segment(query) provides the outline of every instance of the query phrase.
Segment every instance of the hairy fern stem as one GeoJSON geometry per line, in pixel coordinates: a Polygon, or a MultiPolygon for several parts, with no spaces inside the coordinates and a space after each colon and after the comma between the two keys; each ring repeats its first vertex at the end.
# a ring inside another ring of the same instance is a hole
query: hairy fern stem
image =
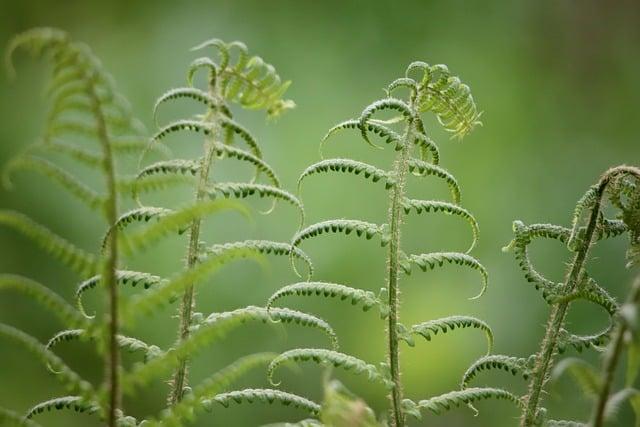
{"type": "MultiPolygon", "coordinates": [[[[196,203],[204,200],[210,172],[215,153],[215,144],[220,135],[221,129],[218,117],[219,111],[210,107],[204,121],[211,123],[211,133],[205,140],[204,156],[199,171],[198,182],[195,197],[196,203]]],[[[194,291],[194,285],[190,284],[184,292],[179,310],[179,327],[177,343],[180,343],[189,337],[193,309],[195,304],[194,291]]],[[[181,360],[173,375],[172,386],[168,400],[169,407],[177,404],[183,397],[184,389],[188,383],[188,359],[181,360]]],[[[186,268],[190,269],[196,266],[198,261],[200,237],[201,218],[195,218],[191,224],[189,241],[186,258],[186,268]]],[[[220,99],[217,88],[216,79],[209,83],[209,95],[216,99],[220,99]]]]}
{"type": "MultiPolygon", "coordinates": [[[[103,271],[104,283],[108,290],[108,312],[107,317],[108,339],[108,350],[105,358],[106,382],[108,389],[109,398],[107,419],[109,427],[115,427],[117,423],[117,411],[121,403],[121,393],[119,385],[119,374],[120,360],[118,338],[119,327],[118,296],[118,289],[116,277],[116,271],[118,263],[118,233],[115,229],[109,236],[107,257],[104,263],[103,271]]],[[[109,138],[105,117],[96,91],[93,82],[88,82],[88,89],[91,105],[96,121],[97,134],[103,151],[104,161],[104,168],[106,172],[106,184],[108,195],[105,210],[107,220],[109,225],[116,224],[118,216],[118,197],[116,185],[115,168],[115,163],[109,138]]]]}
{"type": "MultiPolygon", "coordinates": [[[[532,427],[538,422],[538,410],[542,392],[552,366],[562,328],[565,320],[570,300],[566,300],[555,305],[551,312],[545,335],[539,352],[536,357],[536,363],[529,386],[525,404],[520,423],[521,427],[532,427]]],[[[589,218],[586,229],[571,265],[562,289],[566,295],[575,290],[582,282],[584,271],[584,266],[596,232],[603,198],[607,187],[613,177],[620,173],[636,173],[630,168],[622,166],[608,170],[601,178],[595,188],[595,199],[590,211],[589,218]]]]}
{"type": "Polygon", "coordinates": [[[390,226],[390,239],[387,264],[388,274],[388,298],[389,306],[388,329],[388,360],[393,388],[391,392],[391,402],[392,426],[399,427],[404,426],[404,416],[401,405],[402,401],[402,389],[399,356],[398,320],[399,298],[399,263],[401,236],[401,229],[403,214],[401,203],[404,197],[407,166],[413,133],[413,122],[409,122],[404,135],[404,143],[395,160],[394,169],[396,184],[390,195],[390,206],[388,216],[388,222],[390,226]]]}
{"type": "MultiPolygon", "coordinates": [[[[598,395],[597,402],[592,416],[591,427],[603,427],[605,422],[605,409],[610,396],[612,386],[615,374],[620,357],[624,348],[624,340],[629,328],[627,322],[621,320],[617,329],[611,345],[607,350],[603,364],[603,372],[602,385],[598,395]]],[[[640,278],[636,279],[627,299],[626,303],[634,305],[640,303],[640,278]]]]}

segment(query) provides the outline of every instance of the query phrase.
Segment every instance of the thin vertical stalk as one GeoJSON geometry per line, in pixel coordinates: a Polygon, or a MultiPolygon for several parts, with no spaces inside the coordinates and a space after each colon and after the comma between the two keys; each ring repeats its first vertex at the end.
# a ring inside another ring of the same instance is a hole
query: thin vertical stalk
{"type": "MultiPolygon", "coordinates": [[[[545,335],[539,352],[536,357],[536,363],[528,391],[520,425],[524,427],[532,427],[535,423],[542,392],[548,377],[549,372],[552,367],[557,349],[558,339],[562,329],[570,302],[566,301],[553,306],[548,323],[545,335]]],[[[565,281],[563,288],[565,295],[577,289],[583,278],[585,262],[589,253],[597,226],[598,217],[605,188],[609,181],[609,175],[605,174],[597,186],[595,202],[591,210],[584,237],[572,262],[571,267],[565,281]]]]}
{"type": "Polygon", "coordinates": [[[387,334],[388,342],[388,360],[393,388],[390,394],[392,427],[404,427],[404,417],[401,406],[402,400],[402,388],[399,357],[398,339],[399,303],[399,259],[401,247],[401,227],[403,216],[403,212],[401,204],[404,196],[407,168],[407,164],[413,132],[413,122],[409,122],[406,129],[402,148],[397,154],[394,165],[394,171],[396,182],[390,195],[390,205],[388,215],[388,221],[390,229],[390,237],[387,266],[388,280],[388,296],[389,310],[387,334]]]}
{"type": "MultiPolygon", "coordinates": [[[[215,144],[220,136],[221,128],[218,116],[219,110],[210,108],[204,120],[211,124],[211,134],[205,139],[204,156],[201,161],[195,197],[196,202],[202,201],[205,197],[210,172],[215,152],[215,144]]],[[[194,293],[194,285],[190,284],[185,290],[179,310],[180,323],[178,333],[178,344],[189,337],[192,314],[195,302],[194,293]]],[[[188,359],[181,360],[172,378],[172,387],[168,399],[168,403],[171,407],[181,401],[183,395],[183,391],[188,383],[188,359]]],[[[200,238],[201,218],[192,220],[186,258],[186,268],[191,269],[197,264],[200,238]]],[[[218,98],[216,79],[209,83],[209,93],[213,98],[218,98]]]]}
{"type": "MultiPolygon", "coordinates": [[[[605,354],[605,358],[603,364],[603,380],[596,405],[592,417],[591,426],[596,427],[602,427],[604,424],[604,418],[606,405],[609,399],[615,373],[624,345],[624,337],[628,330],[628,325],[622,320],[620,320],[616,333],[611,344],[605,354]]],[[[638,304],[640,301],[640,277],[634,283],[626,302],[628,304],[638,304]]]]}
{"type": "MultiPolygon", "coordinates": [[[[120,358],[117,338],[119,327],[118,298],[118,289],[116,281],[116,272],[118,261],[118,229],[114,226],[108,237],[108,248],[107,257],[102,268],[103,284],[108,288],[108,312],[107,316],[108,340],[108,347],[105,359],[105,373],[108,392],[108,410],[107,419],[109,427],[115,427],[117,423],[117,412],[121,403],[121,394],[119,384],[119,378],[120,358]]],[[[117,222],[118,208],[118,197],[116,188],[115,169],[115,163],[112,151],[105,119],[91,76],[89,76],[87,86],[93,114],[96,120],[97,133],[103,153],[103,165],[106,177],[107,197],[105,208],[106,219],[110,227],[117,222]]]]}

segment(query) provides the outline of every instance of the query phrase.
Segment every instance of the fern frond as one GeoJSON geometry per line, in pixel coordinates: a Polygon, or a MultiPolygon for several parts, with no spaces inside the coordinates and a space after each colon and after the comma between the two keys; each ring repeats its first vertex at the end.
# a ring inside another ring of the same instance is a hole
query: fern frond
{"type": "Polygon", "coordinates": [[[280,187],[280,182],[274,170],[265,162],[259,157],[244,150],[233,147],[228,145],[215,143],[214,148],[215,152],[220,156],[226,156],[250,163],[256,168],[257,173],[264,172],[275,187],[280,187]]]}
{"type": "Polygon", "coordinates": [[[24,170],[33,171],[44,175],[56,182],[64,189],[70,192],[72,195],[92,209],[99,209],[103,207],[105,202],[104,197],[97,193],[71,174],[49,161],[38,157],[22,155],[14,158],[7,165],[3,177],[4,184],[7,188],[11,188],[11,175],[17,171],[24,170]]]}
{"type": "Polygon", "coordinates": [[[415,403],[406,398],[403,402],[405,408],[405,412],[414,415],[415,409],[428,411],[436,415],[440,415],[445,412],[463,405],[468,405],[482,400],[495,399],[507,400],[515,404],[520,407],[522,404],[521,399],[509,392],[501,389],[493,388],[468,388],[468,389],[446,393],[438,396],[415,403]]]}
{"type": "Polygon", "coordinates": [[[122,242],[127,252],[131,253],[140,251],[148,247],[160,239],[170,234],[179,232],[189,226],[191,222],[195,219],[214,214],[221,211],[230,210],[239,212],[245,216],[249,215],[247,209],[239,203],[227,200],[207,200],[199,202],[192,203],[181,209],[177,210],[170,214],[163,216],[155,222],[139,232],[124,236],[122,242]]]}
{"type": "Polygon", "coordinates": [[[377,367],[353,356],[331,350],[314,348],[297,348],[285,352],[276,357],[269,365],[267,373],[270,382],[275,385],[273,378],[275,371],[284,364],[292,362],[304,362],[311,361],[319,364],[341,368],[347,371],[352,371],[356,374],[365,374],[370,381],[374,382],[378,382],[384,385],[388,388],[392,387],[392,384],[377,367]]]}
{"type": "Polygon", "coordinates": [[[221,319],[231,317],[240,316],[243,323],[249,320],[258,320],[264,323],[271,322],[279,322],[296,324],[300,326],[311,327],[317,329],[323,333],[329,338],[332,348],[337,349],[339,346],[337,335],[331,326],[324,320],[315,316],[302,312],[285,308],[265,308],[252,306],[238,309],[233,311],[220,313],[214,313],[208,316],[205,320],[205,324],[214,324],[221,319]]]}
{"type": "Polygon", "coordinates": [[[488,273],[484,266],[476,259],[466,254],[455,252],[436,252],[432,253],[417,255],[410,255],[408,259],[412,263],[418,265],[421,269],[423,271],[431,270],[437,267],[441,267],[446,263],[469,267],[479,272],[482,278],[482,288],[479,294],[471,299],[477,299],[484,294],[488,285],[488,273]]]}
{"type": "Polygon", "coordinates": [[[232,197],[239,198],[245,198],[253,195],[257,195],[261,198],[265,197],[274,199],[274,201],[284,201],[298,209],[300,216],[300,224],[304,224],[304,208],[301,201],[292,194],[285,190],[268,185],[252,183],[232,182],[225,182],[223,183],[216,183],[209,186],[208,191],[209,196],[214,199],[216,198],[216,193],[220,193],[226,198],[232,197]]]}
{"type": "Polygon", "coordinates": [[[175,173],[179,171],[175,170],[162,173],[149,174],[142,177],[137,177],[120,179],[116,182],[119,193],[124,194],[130,194],[140,205],[139,196],[143,194],[183,185],[192,187],[195,181],[195,176],[189,174],[175,173]]]}
{"type": "Polygon", "coordinates": [[[402,203],[402,207],[407,214],[414,210],[417,214],[434,212],[435,213],[439,212],[460,217],[467,221],[471,227],[473,236],[473,241],[467,252],[468,253],[476,246],[479,235],[479,228],[475,217],[467,210],[455,204],[442,201],[430,200],[418,200],[405,198],[402,203]]]}
{"type": "Polygon", "coordinates": [[[212,314],[200,323],[193,326],[191,334],[172,349],[148,361],[144,364],[137,364],[131,372],[123,377],[123,389],[130,392],[136,387],[144,386],[154,378],[162,375],[176,366],[186,357],[191,357],[204,347],[222,339],[232,330],[250,321],[272,322],[274,320],[315,328],[328,335],[333,344],[337,345],[337,339],[334,331],[325,321],[309,314],[286,309],[273,309],[268,312],[265,308],[250,306],[229,312],[217,313],[212,314]]]}
{"type": "Polygon", "coordinates": [[[0,289],[11,289],[22,293],[30,297],[36,302],[40,304],[61,320],[64,326],[71,328],[86,325],[86,320],[79,312],[56,293],[43,285],[31,279],[22,276],[6,274],[0,275],[0,289]]]}
{"type": "Polygon", "coordinates": [[[308,296],[315,295],[330,298],[340,298],[340,300],[349,300],[353,306],[361,303],[363,311],[367,311],[372,307],[380,304],[380,301],[373,292],[360,289],[354,288],[339,284],[323,282],[301,282],[282,287],[271,296],[267,302],[266,308],[270,310],[273,304],[280,299],[289,296],[308,296]]]}
{"type": "Polygon", "coordinates": [[[482,371],[487,370],[500,369],[510,373],[513,375],[521,375],[525,381],[527,380],[531,374],[531,368],[527,359],[503,355],[486,355],[475,361],[467,370],[462,377],[461,388],[466,389],[471,381],[482,371]]]}
{"type": "Polygon", "coordinates": [[[255,250],[246,248],[231,248],[225,251],[220,251],[207,257],[194,267],[184,271],[173,278],[166,281],[160,286],[153,287],[146,293],[133,296],[128,303],[124,304],[122,311],[124,319],[128,320],[133,318],[137,314],[149,314],[173,299],[180,292],[184,291],[185,288],[201,281],[206,277],[216,271],[230,261],[239,258],[253,258],[260,261],[259,254],[255,250]]]}
{"type": "Polygon", "coordinates": [[[407,165],[409,172],[410,172],[417,176],[434,176],[442,179],[446,182],[450,189],[454,203],[459,204],[460,202],[460,193],[461,193],[459,185],[455,177],[445,169],[434,164],[425,162],[426,161],[411,158],[407,160],[407,165]]]}
{"type": "MultiPolygon", "coordinates": [[[[122,231],[130,225],[134,223],[148,222],[152,219],[159,219],[175,212],[173,210],[159,207],[140,207],[124,213],[118,218],[115,224],[111,225],[102,240],[101,248],[104,251],[110,239],[110,237],[114,230],[122,231]]],[[[177,233],[182,234],[185,230],[180,228],[177,233]]]]}
{"type": "Polygon", "coordinates": [[[576,358],[565,358],[558,363],[552,372],[551,377],[556,380],[567,372],[580,388],[583,393],[588,396],[597,396],[601,387],[601,380],[599,374],[595,368],[583,360],[576,358]]]}
{"type": "Polygon", "coordinates": [[[585,349],[593,347],[597,349],[605,345],[610,340],[610,336],[613,329],[613,322],[607,328],[600,332],[589,335],[578,335],[570,333],[564,329],[561,329],[558,339],[558,352],[563,353],[566,349],[569,346],[573,347],[576,351],[581,352],[585,349]]]}
{"type": "Polygon", "coordinates": [[[275,358],[276,354],[272,353],[255,353],[238,359],[232,363],[201,382],[198,386],[195,387],[192,393],[188,393],[180,402],[163,412],[161,418],[161,425],[166,426],[179,426],[183,424],[185,420],[191,420],[195,417],[193,414],[195,410],[202,408],[202,400],[214,396],[222,391],[243,376],[250,370],[262,365],[267,365],[275,358]]]}
{"type": "Polygon", "coordinates": [[[20,232],[32,240],[45,251],[49,253],[64,264],[80,275],[90,275],[96,271],[98,262],[94,256],[77,247],[70,242],[54,233],[47,228],[37,223],[25,215],[18,212],[7,210],[0,210],[0,224],[8,226],[20,232]]]}
{"type": "Polygon", "coordinates": [[[79,413],[87,413],[91,414],[101,411],[100,407],[94,403],[85,401],[81,396],[65,396],[63,397],[54,398],[38,404],[28,410],[24,417],[28,419],[44,412],[57,411],[64,409],[72,410],[79,413]]]}
{"type": "Polygon", "coordinates": [[[90,396],[94,394],[92,387],[89,383],[85,381],[75,372],[70,368],[57,356],[50,351],[33,337],[17,329],[5,324],[0,324],[0,335],[20,345],[36,357],[46,366],[48,366],[57,373],[56,378],[71,392],[79,392],[84,397],[90,396]]]}
{"type": "Polygon", "coordinates": [[[53,154],[62,154],[86,166],[94,168],[101,166],[104,160],[101,154],[78,146],[60,141],[50,141],[46,143],[37,143],[29,145],[25,150],[26,153],[34,153],[38,154],[42,153],[53,154]]]}
{"type": "Polygon", "coordinates": [[[180,159],[170,159],[172,160],[160,161],[152,164],[145,167],[138,173],[137,178],[139,179],[158,174],[176,174],[196,176],[201,167],[200,162],[196,161],[180,159]]]}
{"type": "Polygon", "coordinates": [[[365,221],[355,220],[337,219],[339,220],[329,220],[317,223],[309,226],[295,234],[292,240],[292,246],[298,246],[302,242],[313,237],[326,233],[343,233],[347,236],[353,232],[358,236],[363,236],[368,240],[377,235],[381,235],[381,246],[387,245],[388,239],[386,227],[365,221]]]}
{"type": "Polygon", "coordinates": [[[260,148],[256,140],[250,132],[244,127],[232,119],[230,118],[220,117],[220,124],[222,128],[240,136],[245,142],[254,156],[262,159],[262,153],[260,148]]]}
{"type": "Polygon", "coordinates": [[[420,112],[429,111],[435,113],[438,120],[445,129],[452,132],[454,136],[461,138],[470,132],[476,125],[481,124],[479,119],[481,114],[477,110],[473,97],[468,86],[462,83],[458,77],[452,76],[446,65],[438,64],[427,68],[419,87],[422,97],[418,101],[418,108],[420,112]]]}
{"type": "Polygon", "coordinates": [[[587,427],[588,425],[584,423],[568,420],[548,420],[546,423],[546,427],[587,427]]]}
{"type": "Polygon", "coordinates": [[[274,389],[244,389],[246,390],[233,391],[216,395],[212,400],[206,400],[202,402],[204,407],[209,410],[213,410],[212,406],[214,402],[219,404],[226,408],[233,402],[240,404],[244,402],[249,403],[259,402],[271,404],[275,402],[279,403],[285,406],[290,406],[302,409],[315,416],[318,415],[321,409],[320,405],[300,396],[274,389]]]}
{"type": "MultiPolygon", "coordinates": [[[[119,347],[131,353],[137,352],[141,352],[144,356],[145,361],[149,360],[162,354],[162,350],[158,346],[148,344],[139,339],[130,336],[118,335],[117,340],[119,347]]],[[[91,333],[84,329],[69,329],[57,333],[49,340],[45,346],[47,350],[51,350],[60,343],[79,340],[85,338],[94,338],[91,333]]]]}
{"type": "Polygon", "coordinates": [[[212,254],[227,250],[231,248],[240,248],[242,247],[254,250],[259,253],[267,255],[272,254],[279,256],[292,256],[303,261],[307,267],[309,280],[313,275],[314,269],[310,258],[304,251],[287,243],[264,240],[247,240],[245,241],[221,244],[214,245],[206,249],[206,253],[212,254]]]}
{"type": "MultiPolygon", "coordinates": [[[[161,285],[166,282],[166,279],[148,273],[142,272],[123,270],[117,270],[115,275],[117,283],[124,285],[129,285],[135,288],[139,283],[146,289],[155,286],[161,285]]],[[[82,295],[88,290],[93,289],[101,282],[101,275],[96,275],[80,283],[76,289],[75,296],[76,305],[82,314],[88,317],[82,303],[82,295]]]]}
{"type": "Polygon", "coordinates": [[[488,324],[481,320],[470,316],[466,316],[456,315],[457,316],[452,316],[428,321],[411,326],[411,331],[415,334],[423,336],[427,341],[431,341],[431,335],[437,335],[438,332],[446,333],[450,330],[452,331],[457,328],[472,328],[479,329],[485,333],[488,345],[488,355],[492,350],[494,339],[492,331],[488,324]]]}
{"type": "Polygon", "coordinates": [[[182,131],[190,131],[204,134],[205,135],[210,135],[212,131],[211,125],[205,122],[195,120],[182,119],[173,122],[161,128],[151,139],[152,142],[159,142],[166,138],[168,135],[182,131]]]}
{"type": "Polygon", "coordinates": [[[604,416],[605,420],[610,421],[614,421],[620,409],[620,407],[624,402],[629,401],[634,407],[633,400],[635,399],[637,400],[640,396],[640,392],[634,388],[625,388],[610,396],[606,404],[604,416]]]}
{"type": "Polygon", "coordinates": [[[153,109],[153,116],[157,123],[157,114],[159,106],[168,101],[182,98],[186,98],[194,100],[202,104],[206,107],[216,111],[221,111],[228,116],[230,115],[229,109],[208,93],[197,88],[193,87],[186,87],[182,88],[178,88],[172,89],[164,93],[156,102],[153,109]]]}
{"type": "Polygon", "coordinates": [[[387,110],[391,110],[399,112],[403,116],[405,120],[411,121],[415,118],[416,113],[410,106],[400,99],[392,98],[388,98],[376,101],[375,101],[364,109],[359,118],[359,125],[363,139],[369,143],[368,130],[367,125],[374,114],[380,111],[387,110]]]}
{"type": "Polygon", "coordinates": [[[304,170],[298,180],[298,192],[300,192],[302,181],[309,176],[318,173],[325,173],[330,171],[355,174],[356,176],[360,175],[366,179],[370,179],[374,182],[383,181],[387,190],[395,184],[394,178],[387,172],[374,166],[361,162],[349,159],[343,159],[335,158],[321,161],[310,166],[304,170]]]}

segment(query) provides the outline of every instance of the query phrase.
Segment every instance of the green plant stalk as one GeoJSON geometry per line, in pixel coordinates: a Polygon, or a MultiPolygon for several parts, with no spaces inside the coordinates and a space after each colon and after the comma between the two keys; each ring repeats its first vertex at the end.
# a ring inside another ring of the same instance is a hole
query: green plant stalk
{"type": "MultiPolygon", "coordinates": [[[[536,357],[536,363],[528,391],[520,425],[524,427],[530,427],[535,425],[541,394],[548,377],[557,348],[558,339],[565,320],[570,301],[566,301],[555,305],[551,312],[546,331],[540,350],[536,357]]],[[[590,249],[597,226],[597,221],[605,188],[610,178],[607,172],[598,183],[596,200],[590,214],[589,219],[582,244],[579,248],[573,260],[563,287],[565,294],[571,293],[581,282],[584,271],[584,265],[590,249]]]]}
{"type": "Polygon", "coordinates": [[[388,342],[388,360],[393,388],[390,395],[392,427],[404,427],[404,416],[402,410],[402,388],[399,357],[398,323],[399,317],[399,259],[401,248],[401,227],[403,216],[403,212],[401,204],[404,195],[407,170],[407,164],[413,131],[413,123],[409,122],[405,134],[403,147],[397,154],[394,165],[394,172],[396,179],[396,183],[390,195],[390,206],[388,216],[388,220],[391,235],[389,245],[387,268],[388,272],[388,296],[389,310],[387,334],[388,342]]]}
{"type": "MultiPolygon", "coordinates": [[[[112,231],[109,235],[107,259],[104,264],[102,273],[103,281],[108,290],[108,313],[107,317],[108,339],[108,348],[105,360],[106,381],[108,389],[108,410],[107,419],[109,427],[115,427],[117,423],[117,411],[121,403],[121,394],[119,384],[120,354],[117,338],[119,327],[118,296],[118,289],[116,281],[116,272],[118,261],[118,234],[117,227],[113,227],[112,231]]],[[[89,82],[87,86],[93,113],[96,119],[97,133],[102,148],[104,159],[104,168],[106,172],[106,184],[108,196],[105,206],[105,213],[109,227],[117,222],[118,208],[118,199],[115,175],[115,164],[104,115],[93,83],[89,82]]]]}
{"type": "MultiPolygon", "coordinates": [[[[603,381],[592,417],[591,426],[596,427],[602,427],[604,423],[605,408],[609,398],[616,370],[624,345],[624,337],[628,330],[628,326],[625,322],[620,321],[612,343],[607,350],[603,364],[603,381]]],[[[634,305],[640,303],[640,279],[637,278],[628,297],[626,303],[634,305]]]]}
{"type": "MultiPolygon", "coordinates": [[[[210,136],[205,139],[204,155],[199,173],[195,198],[197,202],[202,201],[206,195],[208,180],[215,152],[215,143],[221,132],[221,128],[218,118],[219,111],[210,108],[204,120],[211,124],[212,128],[210,136]]],[[[185,289],[179,311],[179,319],[178,344],[189,337],[192,314],[195,302],[194,293],[194,285],[192,284],[185,289]]],[[[175,405],[182,399],[184,389],[188,383],[188,359],[182,359],[173,375],[172,386],[168,399],[169,406],[175,405]]],[[[200,218],[193,220],[190,229],[190,236],[187,251],[186,268],[191,269],[197,264],[198,260],[200,229],[202,222],[200,218]]],[[[218,98],[216,81],[212,81],[209,85],[209,95],[218,98]]]]}

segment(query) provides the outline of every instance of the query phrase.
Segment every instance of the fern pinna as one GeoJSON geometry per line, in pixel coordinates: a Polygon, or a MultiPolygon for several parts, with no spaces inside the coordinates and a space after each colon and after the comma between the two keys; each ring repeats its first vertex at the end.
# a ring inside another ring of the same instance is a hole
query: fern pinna
{"type": "Polygon", "coordinates": [[[481,370],[500,369],[522,375],[528,382],[528,393],[516,402],[522,407],[521,426],[552,425],[573,425],[562,421],[546,420],[546,411],[541,405],[541,399],[557,354],[572,347],[578,351],[589,348],[599,349],[609,341],[619,310],[618,302],[588,274],[586,267],[592,246],[598,241],[627,233],[631,241],[628,257],[633,264],[638,255],[639,207],[638,181],[640,172],[636,167],[620,166],[608,170],[585,194],[577,203],[573,216],[572,228],[548,224],[536,224],[526,225],[520,221],[515,221],[513,226],[515,237],[504,250],[513,252],[528,282],[532,283],[551,307],[545,335],[538,353],[526,359],[500,355],[487,356],[476,361],[464,375],[462,385],[464,390],[481,370]],[[533,241],[541,239],[556,239],[566,245],[573,257],[563,283],[555,283],[536,270],[529,257],[528,248],[533,241]],[[611,324],[601,332],[585,336],[572,334],[563,327],[570,304],[578,300],[585,300],[601,306],[612,319],[611,324]],[[608,219],[603,214],[607,196],[609,201],[620,213],[620,219],[608,219]]]}
{"type": "Polygon", "coordinates": [[[480,389],[454,393],[416,402],[403,398],[400,372],[399,345],[402,340],[413,346],[414,336],[422,336],[428,340],[437,333],[460,328],[478,328],[487,335],[490,348],[493,338],[491,330],[482,320],[467,316],[455,316],[429,321],[408,327],[399,322],[399,285],[401,273],[410,274],[414,265],[424,271],[450,264],[455,264],[477,270],[481,277],[483,294],[487,283],[487,271],[477,260],[467,253],[475,246],[479,227],[472,214],[460,205],[460,188],[454,176],[439,165],[440,155],[437,147],[428,136],[420,113],[433,112],[444,128],[460,139],[478,125],[480,116],[469,89],[443,65],[431,66],[422,62],[414,62],[407,68],[405,77],[397,79],[387,87],[387,97],[373,103],[364,109],[359,118],[342,122],[331,129],[322,142],[341,130],[354,129],[367,144],[375,145],[371,138],[376,135],[393,148],[395,153],[393,170],[389,171],[351,159],[326,159],[310,166],[300,175],[299,186],[311,176],[327,172],[347,173],[370,181],[383,183],[390,194],[387,223],[381,225],[354,219],[337,219],[324,221],[308,226],[294,236],[292,245],[297,248],[302,242],[325,233],[353,234],[367,239],[378,238],[382,246],[387,246],[387,287],[379,294],[341,284],[320,282],[303,282],[285,286],[274,294],[267,303],[270,309],[284,297],[294,295],[315,295],[351,301],[365,310],[377,306],[387,323],[388,350],[386,363],[376,366],[350,355],[323,349],[293,349],[279,356],[269,367],[270,377],[281,364],[290,361],[312,361],[353,370],[367,375],[370,380],[384,385],[389,391],[391,407],[390,413],[391,425],[404,426],[406,415],[420,416],[420,409],[437,413],[451,406],[479,399],[494,393],[493,389],[480,389]],[[431,213],[457,215],[469,223],[473,236],[473,243],[467,252],[440,252],[421,254],[405,254],[401,247],[401,227],[405,215],[431,213]],[[452,201],[412,199],[406,195],[405,183],[408,172],[420,177],[441,179],[450,187],[452,201]],[[389,120],[374,119],[375,114],[387,110],[399,115],[389,120]],[[407,100],[394,95],[402,88],[410,92],[407,100]],[[399,131],[392,128],[401,127],[399,131]]]}
{"type": "MultiPolygon", "coordinates": [[[[50,104],[42,141],[30,146],[6,166],[4,173],[4,184],[9,187],[11,176],[20,171],[35,171],[55,182],[89,207],[102,215],[109,225],[117,220],[119,198],[127,184],[118,180],[115,162],[117,155],[138,153],[145,147],[144,128],[139,121],[133,119],[128,103],[116,90],[111,76],[104,71],[99,61],[86,45],[74,41],[65,33],[57,29],[37,28],[18,35],[10,42],[6,56],[9,72],[13,73],[12,56],[16,50],[25,50],[35,56],[45,57],[51,62],[53,70],[47,92],[50,104]],[[77,177],[53,161],[57,156],[67,158],[82,166],[100,170],[104,183],[103,194],[84,184],[84,179],[77,177]]],[[[98,347],[105,357],[106,378],[103,386],[98,389],[81,378],[45,346],[32,337],[8,325],[2,325],[1,332],[3,336],[28,349],[49,366],[68,389],[79,395],[54,400],[38,405],[27,413],[27,418],[52,405],[90,406],[107,418],[110,426],[115,426],[120,398],[118,375],[119,359],[118,293],[116,272],[118,261],[118,233],[111,233],[101,254],[91,254],[20,213],[2,210],[0,214],[0,223],[26,235],[81,277],[97,275],[96,283],[104,287],[108,297],[106,315],[99,321],[90,320],[45,286],[25,277],[10,275],[0,275],[0,288],[21,291],[32,297],[59,317],[66,328],[81,328],[87,336],[99,340],[98,347]]]]}

